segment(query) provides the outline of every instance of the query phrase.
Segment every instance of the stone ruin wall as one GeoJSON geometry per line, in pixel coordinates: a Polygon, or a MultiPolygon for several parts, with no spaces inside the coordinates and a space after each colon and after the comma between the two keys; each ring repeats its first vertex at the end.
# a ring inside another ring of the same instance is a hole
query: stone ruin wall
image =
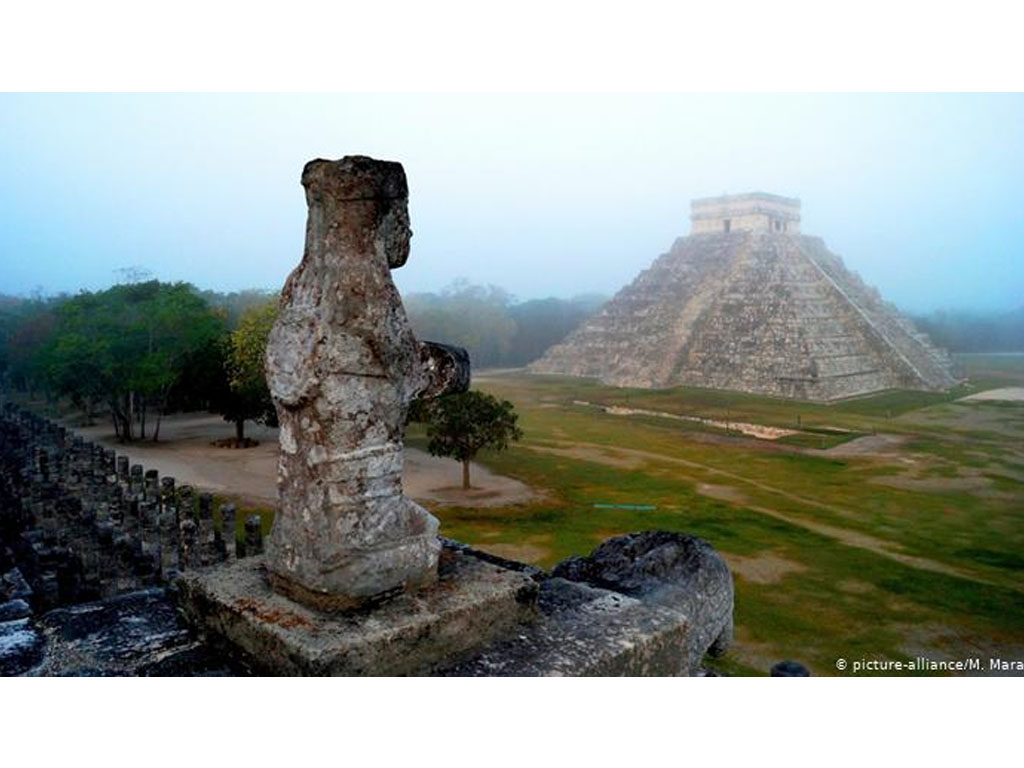
{"type": "Polygon", "coordinates": [[[128,457],[74,435],[72,431],[8,403],[0,412],[0,598],[26,600],[36,612],[169,584],[182,571],[260,553],[263,547],[260,517],[254,515],[244,521],[244,536],[236,537],[236,506],[225,503],[215,511],[211,493],[197,493],[189,486],[176,486],[175,479],[130,463],[128,457]]]}

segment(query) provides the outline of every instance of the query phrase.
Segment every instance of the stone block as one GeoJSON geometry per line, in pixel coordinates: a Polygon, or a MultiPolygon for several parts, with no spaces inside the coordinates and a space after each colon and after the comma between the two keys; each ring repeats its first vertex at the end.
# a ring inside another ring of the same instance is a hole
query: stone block
{"type": "Polygon", "coordinates": [[[537,584],[528,573],[501,567],[462,550],[446,547],[442,552],[438,583],[418,591],[402,593],[375,607],[344,613],[329,613],[308,608],[274,591],[269,585],[263,557],[246,558],[221,567],[186,573],[177,582],[181,609],[187,620],[212,642],[240,651],[257,671],[281,675],[422,675],[452,664],[517,631],[536,617],[537,584]]]}
{"type": "Polygon", "coordinates": [[[450,676],[688,676],[695,671],[686,652],[692,627],[686,616],[679,611],[614,592],[558,578],[544,580],[541,587],[539,604],[541,619],[515,636],[495,644],[475,657],[439,670],[439,675],[450,676]]]}
{"type": "Polygon", "coordinates": [[[538,604],[541,619],[516,636],[495,644],[474,658],[440,670],[441,674],[456,676],[680,676],[700,674],[704,654],[718,655],[725,651],[732,636],[733,586],[730,571],[721,556],[703,539],[674,532],[650,531],[608,539],[586,558],[574,557],[556,566],[551,577],[542,581],[538,604]]]}
{"type": "MultiPolygon", "coordinates": [[[[224,659],[199,642],[178,614],[175,603],[163,588],[151,588],[92,602],[56,609],[45,614],[37,620],[38,628],[46,639],[45,646],[36,650],[30,669],[24,662],[14,674],[30,674],[36,676],[220,676],[240,673],[224,659]]],[[[24,634],[26,649],[31,638],[24,634]]]]}

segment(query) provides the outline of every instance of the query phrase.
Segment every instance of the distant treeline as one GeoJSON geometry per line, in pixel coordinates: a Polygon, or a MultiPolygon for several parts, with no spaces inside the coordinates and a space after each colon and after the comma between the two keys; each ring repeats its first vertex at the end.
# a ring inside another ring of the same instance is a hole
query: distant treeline
{"type": "Polygon", "coordinates": [[[474,369],[502,367],[521,367],[540,357],[551,346],[559,342],[605,302],[606,297],[592,294],[582,295],[569,299],[547,298],[517,302],[512,295],[498,287],[473,285],[463,281],[457,281],[438,293],[413,293],[404,297],[404,303],[411,323],[418,338],[461,346],[469,351],[474,369]]]}
{"type": "Polygon", "coordinates": [[[150,280],[122,283],[102,291],[26,299],[0,295],[0,387],[43,397],[50,403],[64,397],[82,410],[87,423],[100,414],[110,418],[119,437],[126,442],[138,437],[158,439],[161,416],[174,411],[204,409],[220,413],[234,423],[240,440],[245,419],[271,422],[275,415],[262,371],[262,358],[269,328],[276,313],[277,294],[258,290],[233,293],[200,292],[190,284],[150,280]]]}
{"type": "MultiPolygon", "coordinates": [[[[277,293],[255,290],[227,293],[197,290],[192,284],[139,280],[121,283],[102,291],[26,299],[0,295],[0,387],[41,396],[51,403],[64,398],[80,408],[87,422],[96,417],[110,418],[123,441],[159,436],[161,416],[182,410],[212,410],[236,424],[236,439],[242,442],[245,419],[271,423],[275,416],[262,370],[266,339],[277,312],[277,293]]],[[[468,348],[475,369],[522,366],[539,357],[551,345],[558,342],[604,301],[598,296],[518,302],[500,288],[475,286],[463,281],[439,292],[412,294],[404,299],[411,323],[420,339],[444,342],[468,348]]]]}
{"type": "Polygon", "coordinates": [[[978,312],[939,310],[926,315],[917,315],[912,318],[920,330],[928,334],[934,343],[952,352],[1024,352],[1024,306],[1016,310],[1005,312],[978,312]]]}

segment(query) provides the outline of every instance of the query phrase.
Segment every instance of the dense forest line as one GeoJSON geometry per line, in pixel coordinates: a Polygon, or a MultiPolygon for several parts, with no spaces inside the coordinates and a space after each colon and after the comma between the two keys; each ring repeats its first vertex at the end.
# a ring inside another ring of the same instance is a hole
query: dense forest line
{"type": "MultiPolygon", "coordinates": [[[[87,423],[101,414],[111,420],[121,440],[158,439],[162,416],[182,410],[210,410],[236,424],[236,441],[243,444],[245,420],[272,424],[275,416],[262,371],[267,336],[277,312],[277,293],[256,290],[228,293],[198,290],[190,284],[150,280],[121,283],[103,291],[26,299],[0,295],[0,386],[54,400],[65,397],[82,410],[87,423]]],[[[459,282],[438,293],[409,294],[404,303],[418,337],[467,347],[475,368],[522,366],[534,359],[567,334],[604,301],[601,297],[586,296],[570,300],[550,299],[519,302],[502,290],[459,282]]]]}
{"type": "Polygon", "coordinates": [[[509,293],[498,287],[473,285],[465,281],[458,281],[438,293],[411,293],[403,298],[408,316],[417,336],[422,339],[454,344],[468,349],[474,369],[520,367],[538,358],[552,345],[560,341],[606,301],[606,297],[588,293],[569,299],[547,298],[519,302],[509,293]]]}
{"type": "Polygon", "coordinates": [[[918,315],[911,317],[920,329],[927,333],[934,343],[952,352],[974,353],[989,352],[1024,352],[1024,306],[1008,312],[978,312],[939,310],[926,315],[918,315]]]}
{"type": "Polygon", "coordinates": [[[262,358],[268,332],[276,313],[277,297],[269,292],[255,291],[227,294],[197,291],[191,284],[148,281],[119,284],[102,291],[27,300],[0,296],[0,383],[6,388],[44,397],[49,402],[65,397],[81,410],[87,424],[101,413],[111,420],[118,436],[125,442],[140,438],[158,440],[162,416],[173,411],[202,409],[217,412],[236,424],[237,440],[242,441],[245,420],[273,423],[275,415],[262,372],[262,358]]]}
{"type": "MultiPolygon", "coordinates": [[[[0,384],[9,389],[73,401],[89,419],[101,413],[112,421],[121,439],[159,438],[160,418],[167,413],[185,410],[211,410],[236,424],[236,440],[244,441],[244,420],[273,423],[275,413],[266,390],[262,364],[267,335],[276,315],[277,293],[258,290],[225,293],[198,290],[189,283],[124,282],[102,291],[28,299],[0,295],[0,384]]],[[[403,300],[417,337],[466,347],[475,369],[525,366],[558,342],[601,306],[605,297],[594,295],[519,301],[500,288],[459,281],[436,293],[409,293],[403,300]]],[[[1024,307],[1015,311],[998,313],[938,311],[912,318],[937,344],[955,352],[1024,352],[1024,307]]]]}

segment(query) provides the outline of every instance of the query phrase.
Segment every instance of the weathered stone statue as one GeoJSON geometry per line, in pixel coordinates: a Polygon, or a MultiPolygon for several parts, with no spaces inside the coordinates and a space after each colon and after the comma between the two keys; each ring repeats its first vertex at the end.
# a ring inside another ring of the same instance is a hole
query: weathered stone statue
{"type": "Polygon", "coordinates": [[[338,161],[314,160],[306,165],[302,177],[309,208],[304,257],[285,283],[278,320],[271,331],[266,358],[268,382],[280,422],[279,508],[266,549],[266,562],[273,588],[293,599],[327,611],[356,607],[435,582],[440,548],[437,519],[401,493],[404,421],[411,399],[466,390],[469,382],[469,360],[464,350],[416,341],[389,271],[407,262],[410,236],[406,174],[400,164],[353,155],[338,161]]]}
{"type": "MultiPolygon", "coordinates": [[[[230,560],[220,567],[185,571],[176,581],[180,611],[200,634],[230,645],[250,669],[283,675],[634,675],[699,673],[703,653],[724,651],[732,626],[733,589],[728,567],[706,542],[669,532],[635,534],[606,542],[588,558],[572,558],[550,576],[531,566],[507,561],[437,537],[438,520],[401,494],[402,436],[409,400],[468,388],[469,364],[465,351],[415,341],[389,273],[409,256],[406,179],[400,164],[350,156],[337,162],[313,161],[302,172],[309,210],[304,259],[287,280],[267,351],[267,376],[280,421],[279,510],[263,555],[230,560]],[[356,614],[335,612],[366,606],[356,614]]],[[[245,550],[259,549],[257,520],[247,527],[245,550]]]]}

